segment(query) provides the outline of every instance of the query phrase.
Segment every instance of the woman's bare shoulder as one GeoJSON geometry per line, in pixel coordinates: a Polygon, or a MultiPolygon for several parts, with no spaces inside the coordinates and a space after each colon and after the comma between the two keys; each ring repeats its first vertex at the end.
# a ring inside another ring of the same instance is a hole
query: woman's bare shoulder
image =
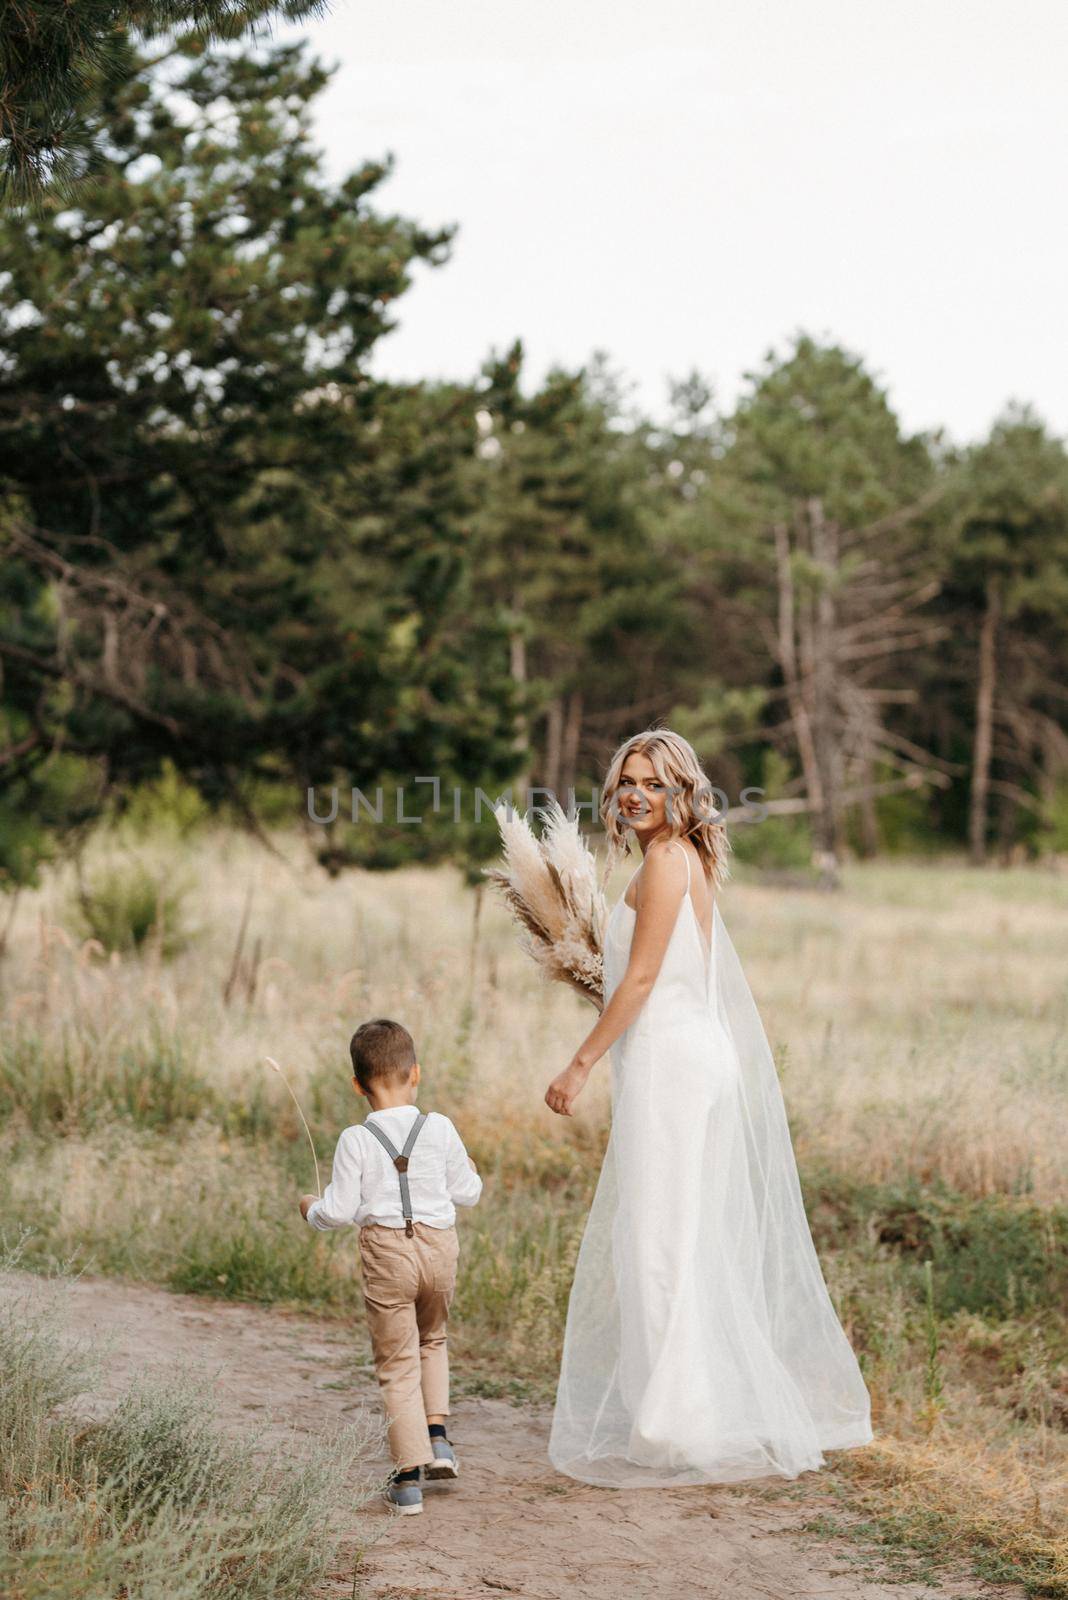
{"type": "Polygon", "coordinates": [[[649,846],[645,861],[660,861],[673,862],[684,867],[684,854],[689,856],[692,861],[699,861],[698,853],[692,843],[680,838],[654,840],[649,846]]]}
{"type": "Polygon", "coordinates": [[[639,892],[644,888],[646,893],[657,897],[675,892],[686,880],[687,864],[683,858],[685,846],[677,849],[678,841],[658,841],[649,844],[639,879],[639,892]]]}

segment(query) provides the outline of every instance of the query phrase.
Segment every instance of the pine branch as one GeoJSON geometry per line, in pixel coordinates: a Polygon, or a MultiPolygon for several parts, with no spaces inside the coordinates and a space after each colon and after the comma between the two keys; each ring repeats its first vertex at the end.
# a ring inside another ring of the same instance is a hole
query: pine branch
{"type": "MultiPolygon", "coordinates": [[[[247,33],[268,30],[275,20],[293,22],[325,14],[328,0],[75,0],[6,0],[0,8],[0,206],[41,208],[48,197],[68,205],[102,167],[108,93],[132,73],[137,59],[134,41],[171,33],[184,41],[234,40],[247,33]]],[[[157,60],[174,52],[173,43],[157,60]]]]}

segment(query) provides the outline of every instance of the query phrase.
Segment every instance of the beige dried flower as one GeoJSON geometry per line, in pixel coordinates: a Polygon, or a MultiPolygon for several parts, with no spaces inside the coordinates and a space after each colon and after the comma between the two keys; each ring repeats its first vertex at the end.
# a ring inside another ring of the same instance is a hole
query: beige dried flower
{"type": "Polygon", "coordinates": [[[536,838],[526,818],[503,801],[494,806],[502,842],[506,866],[481,869],[503,895],[519,924],[521,944],[549,978],[566,982],[601,1010],[603,1006],[603,954],[607,906],[595,859],[577,826],[577,816],[570,819],[554,798],[545,806],[546,820],[541,839],[536,838]]]}

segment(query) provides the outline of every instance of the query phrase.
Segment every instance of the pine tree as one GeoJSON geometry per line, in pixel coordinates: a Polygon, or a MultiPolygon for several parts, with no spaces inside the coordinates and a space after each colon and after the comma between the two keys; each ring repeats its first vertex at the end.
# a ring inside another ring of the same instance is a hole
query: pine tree
{"type": "Polygon", "coordinates": [[[1048,818],[1053,795],[1068,769],[1068,735],[1065,731],[1065,667],[1068,660],[1068,453],[1029,408],[1010,407],[994,425],[988,439],[968,453],[944,605],[955,626],[948,685],[961,684],[968,701],[962,712],[970,730],[971,751],[968,824],[969,855],[974,864],[983,864],[990,843],[991,801],[999,802],[1001,847],[1006,851],[1021,830],[1032,833],[1048,818]]]}
{"type": "Polygon", "coordinates": [[[509,718],[502,642],[466,613],[467,558],[456,518],[474,432],[471,392],[394,387],[369,378],[366,364],[416,261],[444,261],[452,230],[429,231],[371,205],[389,163],[370,161],[337,186],[324,182],[309,134],[309,104],[327,76],[297,45],[257,55],[207,54],[188,44],[109,91],[107,163],[76,209],[49,200],[38,217],[0,221],[0,313],[7,358],[0,376],[0,481],[4,486],[0,657],[4,670],[0,762],[31,812],[56,748],[88,764],[85,801],[95,782],[114,792],[154,774],[167,756],[211,798],[240,804],[258,779],[291,779],[297,812],[307,783],[330,783],[339,771],[359,786],[385,770],[434,760],[469,773],[503,769],[497,717],[509,718]]]}
{"type": "Polygon", "coordinates": [[[293,21],[323,12],[325,0],[76,0],[5,0],[0,16],[0,203],[39,202],[49,191],[72,203],[85,180],[103,168],[105,127],[100,115],[102,101],[130,75],[136,41],[175,33],[203,46],[212,40],[235,39],[278,18],[293,21]]]}
{"type": "Polygon", "coordinates": [[[772,603],[756,607],[753,616],[781,678],[779,694],[787,710],[776,736],[796,753],[813,821],[818,864],[824,883],[834,885],[844,843],[843,822],[847,806],[867,806],[868,848],[878,846],[874,798],[926,782],[949,783],[946,768],[896,724],[895,707],[909,704],[915,692],[909,681],[909,660],[935,643],[945,629],[924,611],[939,589],[938,563],[929,548],[935,529],[929,512],[943,491],[925,438],[904,438],[885,397],[856,356],[801,335],[785,359],[771,354],[730,421],[729,467],[746,505],[756,586],[772,603]]]}
{"type": "MultiPolygon", "coordinates": [[[[753,606],[763,602],[751,592],[754,574],[748,554],[749,524],[739,517],[739,493],[728,464],[729,421],[718,408],[712,383],[694,369],[684,378],[670,381],[668,422],[642,428],[642,447],[646,454],[650,493],[655,509],[649,518],[658,564],[680,580],[676,604],[679,616],[669,634],[677,647],[670,658],[670,687],[673,698],[666,720],[692,742],[719,792],[711,804],[737,806],[742,789],[763,776],[761,720],[769,683],[767,658],[760,636],[752,625],[753,606]]],[[[758,580],[766,589],[766,572],[758,580]]]]}
{"type": "Polygon", "coordinates": [[[474,555],[482,600],[510,631],[510,672],[520,699],[513,744],[520,764],[515,789],[540,783],[566,803],[569,790],[601,766],[606,745],[659,675],[657,703],[665,711],[671,702],[669,682],[657,669],[655,655],[680,617],[671,600],[680,579],[659,567],[648,534],[644,461],[618,413],[619,395],[601,356],[576,373],[554,368],[530,397],[521,390],[523,346],[518,340],[503,356],[492,356],[484,366],[477,413],[480,435],[475,472],[474,555]]]}

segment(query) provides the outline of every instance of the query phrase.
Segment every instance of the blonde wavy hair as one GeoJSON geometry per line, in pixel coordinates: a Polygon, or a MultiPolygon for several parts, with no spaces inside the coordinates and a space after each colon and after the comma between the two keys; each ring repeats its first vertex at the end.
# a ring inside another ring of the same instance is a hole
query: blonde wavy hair
{"type": "Polygon", "coordinates": [[[621,785],[621,774],[628,756],[640,754],[649,758],[658,779],[669,788],[669,837],[691,839],[716,892],[729,878],[728,856],[731,847],[723,821],[713,820],[712,814],[718,809],[711,784],[688,740],[670,729],[648,728],[626,739],[612,755],[605,775],[600,812],[607,840],[609,869],[627,854],[630,832],[620,822],[615,801],[621,785]]]}

